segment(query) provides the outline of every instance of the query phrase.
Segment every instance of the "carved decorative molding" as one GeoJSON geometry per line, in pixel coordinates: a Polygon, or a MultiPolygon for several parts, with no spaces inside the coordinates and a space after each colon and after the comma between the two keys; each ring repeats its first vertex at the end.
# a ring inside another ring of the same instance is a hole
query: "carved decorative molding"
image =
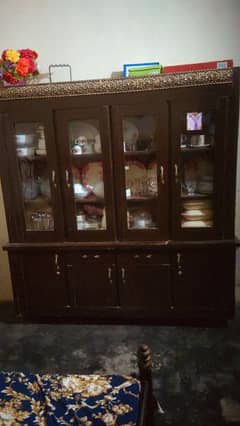
{"type": "Polygon", "coordinates": [[[160,90],[172,88],[224,84],[231,84],[233,75],[232,69],[226,69],[222,70],[214,70],[168,74],[163,74],[158,76],[135,78],[105,79],[58,83],[29,85],[18,87],[8,87],[0,89],[0,101],[16,99],[29,99],[52,98],[72,96],[100,94],[106,94],[123,93],[160,90]]]}

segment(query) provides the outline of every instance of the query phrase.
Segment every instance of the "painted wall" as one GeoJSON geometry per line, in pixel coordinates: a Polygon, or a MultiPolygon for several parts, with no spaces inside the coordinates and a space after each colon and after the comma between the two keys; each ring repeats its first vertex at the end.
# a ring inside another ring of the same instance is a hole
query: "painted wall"
{"type": "MultiPolygon", "coordinates": [[[[89,2],[83,0],[29,0],[9,0],[1,3],[0,50],[7,48],[33,48],[39,52],[39,63],[42,73],[47,72],[50,64],[70,63],[75,80],[109,77],[113,71],[121,71],[123,63],[157,60],[166,65],[232,58],[235,65],[240,65],[239,47],[240,33],[240,0],[169,0],[122,0],[118,2],[111,0],[93,0],[89,2]]],[[[5,300],[11,298],[10,280],[6,255],[0,252],[0,299],[5,300]]],[[[0,195],[0,244],[7,242],[7,235],[4,209],[0,195]]],[[[238,208],[237,214],[240,218],[240,174],[238,174],[237,202],[238,208]]],[[[240,238],[240,221],[238,217],[237,231],[240,238]]]]}

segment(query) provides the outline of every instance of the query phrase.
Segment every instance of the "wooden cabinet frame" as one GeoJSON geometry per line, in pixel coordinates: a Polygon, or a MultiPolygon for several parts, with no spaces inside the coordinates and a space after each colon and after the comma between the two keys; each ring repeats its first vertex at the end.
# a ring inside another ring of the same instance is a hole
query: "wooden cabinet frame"
{"type": "Polygon", "coordinates": [[[149,320],[189,318],[228,319],[234,315],[234,277],[236,241],[234,235],[234,215],[235,197],[239,83],[239,68],[218,70],[133,79],[105,80],[44,85],[5,89],[0,90],[0,155],[1,176],[10,242],[4,246],[8,250],[17,312],[25,317],[76,318],[96,320],[149,320]],[[176,168],[180,162],[179,135],[181,131],[180,121],[183,113],[190,111],[206,111],[213,108],[216,113],[216,140],[214,170],[215,197],[215,226],[211,229],[181,229],[180,224],[180,207],[179,184],[176,180],[176,168]],[[128,229],[126,218],[127,202],[125,194],[124,162],[127,157],[123,151],[122,120],[126,115],[155,115],[157,124],[156,141],[157,180],[160,194],[157,200],[158,222],[160,226],[156,229],[128,229]],[[106,231],[93,230],[76,231],[73,190],[66,187],[66,169],[72,186],[67,128],[69,120],[90,119],[98,120],[101,137],[108,225],[106,231]],[[44,123],[48,150],[49,172],[54,169],[56,179],[51,185],[53,197],[53,208],[56,227],[54,232],[26,232],[24,228],[23,207],[14,136],[14,124],[23,121],[35,121],[44,123]],[[44,304],[44,298],[38,300],[40,278],[47,293],[48,284],[52,302],[44,304]],[[98,280],[96,299],[92,301],[87,286],[93,287],[94,276],[98,280]],[[79,291],[85,293],[85,301],[80,301],[79,291]],[[53,295],[57,288],[59,293],[55,303],[53,295]],[[101,261],[96,264],[94,256],[100,256],[101,261]],[[164,169],[164,184],[160,179],[164,169]],[[90,256],[86,263],[83,255],[90,256]],[[108,295],[108,288],[111,282],[112,287],[108,295]],[[38,264],[42,273],[38,276],[38,264]],[[202,278],[197,281],[196,274],[202,278]]]}

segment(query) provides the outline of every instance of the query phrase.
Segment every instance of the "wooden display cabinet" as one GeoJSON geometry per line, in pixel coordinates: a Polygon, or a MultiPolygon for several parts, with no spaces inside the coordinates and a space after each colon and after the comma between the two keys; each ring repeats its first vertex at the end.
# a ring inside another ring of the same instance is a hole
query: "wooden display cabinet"
{"type": "Polygon", "coordinates": [[[239,69],[230,69],[158,76],[145,78],[106,80],[5,88],[0,91],[1,177],[10,242],[4,246],[8,251],[17,313],[27,318],[71,318],[96,320],[157,319],[228,319],[234,314],[234,283],[235,257],[234,217],[237,143],[239,69]]]}

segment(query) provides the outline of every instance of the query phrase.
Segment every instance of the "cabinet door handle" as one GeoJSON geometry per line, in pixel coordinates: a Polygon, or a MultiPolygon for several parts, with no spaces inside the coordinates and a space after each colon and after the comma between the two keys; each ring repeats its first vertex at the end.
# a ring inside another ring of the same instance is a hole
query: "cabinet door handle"
{"type": "Polygon", "coordinates": [[[121,269],[121,273],[122,283],[125,284],[126,282],[126,274],[125,269],[123,266],[121,269]]]}
{"type": "Polygon", "coordinates": [[[56,180],[56,174],[55,170],[52,170],[51,175],[51,177],[52,183],[55,188],[57,187],[56,180]]]}
{"type": "Polygon", "coordinates": [[[177,253],[177,273],[180,277],[181,276],[183,275],[182,264],[182,260],[181,262],[182,257],[180,253],[177,253]]]}
{"type": "Polygon", "coordinates": [[[179,253],[177,253],[177,263],[178,267],[181,267],[181,254],[179,253]]]}
{"type": "Polygon", "coordinates": [[[59,256],[60,255],[56,254],[54,256],[54,261],[56,268],[56,275],[60,275],[61,274],[60,269],[59,260],[59,256]]]}
{"type": "Polygon", "coordinates": [[[110,267],[108,267],[108,279],[110,284],[112,284],[112,268],[110,267]]]}
{"type": "Polygon", "coordinates": [[[160,180],[161,184],[165,184],[164,173],[164,167],[162,166],[160,166],[160,180]]]}
{"type": "Polygon", "coordinates": [[[70,181],[69,172],[66,168],[65,172],[65,176],[66,184],[67,188],[70,188],[71,184],[70,186],[70,181]]]}
{"type": "Polygon", "coordinates": [[[178,183],[179,173],[178,166],[175,162],[174,166],[174,170],[175,182],[178,183]]]}

